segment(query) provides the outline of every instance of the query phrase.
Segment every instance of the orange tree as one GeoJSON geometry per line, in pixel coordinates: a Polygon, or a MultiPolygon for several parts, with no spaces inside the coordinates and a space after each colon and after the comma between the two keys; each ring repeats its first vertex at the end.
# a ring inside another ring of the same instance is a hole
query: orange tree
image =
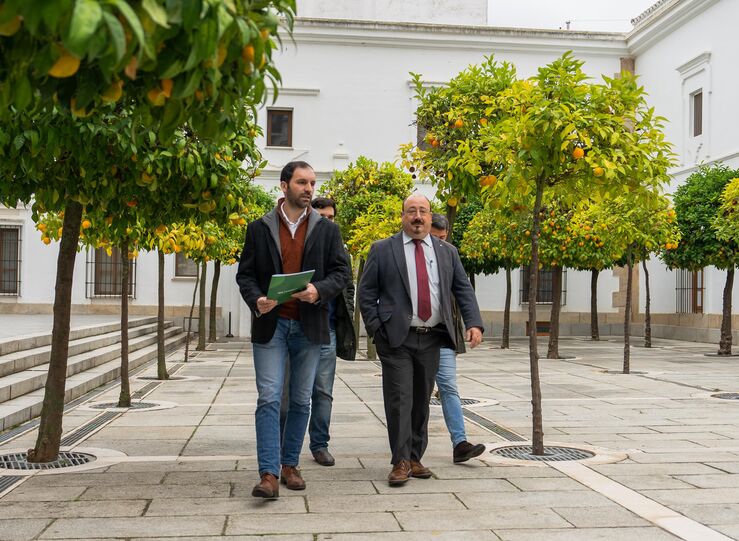
{"type": "Polygon", "coordinates": [[[115,130],[111,127],[120,111],[130,111],[137,121],[151,128],[162,141],[170,140],[178,127],[186,123],[202,137],[218,138],[232,132],[265,97],[265,79],[275,82],[280,78],[271,61],[280,14],[290,28],[295,10],[294,0],[274,0],[256,3],[242,1],[201,3],[171,0],[165,4],[160,0],[113,0],[103,3],[92,0],[54,0],[42,3],[11,0],[2,3],[0,18],[3,30],[0,40],[0,174],[9,181],[0,185],[0,201],[11,207],[35,199],[40,211],[65,209],[63,235],[59,254],[50,365],[37,445],[27,458],[32,461],[49,461],[57,456],[60,437],[69,326],[69,311],[74,257],[83,207],[107,203],[100,195],[101,184],[109,180],[110,166],[119,164],[117,151],[107,152],[128,136],[141,145],[140,135],[134,130],[115,130]]]}
{"type": "Polygon", "coordinates": [[[627,280],[624,325],[624,352],[623,373],[630,373],[630,334],[633,269],[634,264],[642,262],[645,275],[646,296],[645,347],[651,347],[650,297],[649,275],[646,263],[652,253],[660,254],[667,250],[677,249],[680,233],[677,228],[675,211],[672,209],[668,198],[656,191],[650,190],[642,193],[632,192],[626,195],[591,202],[577,214],[577,228],[580,232],[600,229],[603,236],[611,240],[609,249],[605,250],[605,259],[592,261],[597,264],[611,263],[625,265],[627,270],[627,280]]]}
{"type": "Polygon", "coordinates": [[[698,271],[709,265],[726,271],[726,279],[723,294],[723,302],[720,341],[718,355],[731,355],[732,343],[731,318],[734,271],[739,261],[739,244],[735,235],[732,235],[727,227],[729,223],[725,199],[722,206],[722,196],[730,183],[739,175],[739,171],[724,166],[703,167],[688,177],[684,184],[678,186],[673,198],[682,240],[678,247],[665,253],[663,259],[669,267],[698,271]]]}
{"type": "MultiPolygon", "coordinates": [[[[371,241],[378,240],[383,236],[368,235],[365,243],[362,234],[365,227],[373,227],[372,220],[388,217],[388,205],[394,205],[393,201],[402,201],[410,194],[413,187],[413,178],[397,166],[388,162],[380,164],[364,156],[360,156],[343,171],[336,171],[330,180],[323,184],[319,190],[322,195],[332,198],[337,204],[336,222],[340,227],[343,239],[349,244],[353,264],[358,283],[361,278],[364,263],[371,241]],[[350,241],[356,237],[357,242],[350,241]]],[[[358,337],[360,311],[357,304],[355,311],[355,332],[358,337]]],[[[400,231],[399,210],[397,228],[393,231],[382,229],[382,235],[387,236],[400,231]]]]}
{"type": "Polygon", "coordinates": [[[660,131],[661,121],[646,104],[643,90],[629,73],[614,79],[604,77],[601,83],[590,82],[582,71],[582,63],[568,54],[539,69],[537,75],[527,80],[517,80],[499,93],[486,99],[486,118],[496,119],[480,129],[478,135],[454,162],[472,174],[482,176],[494,172],[502,201],[531,201],[529,300],[529,342],[532,396],[533,454],[544,454],[537,344],[535,331],[538,269],[543,199],[558,200],[569,209],[592,194],[605,196],[659,186],[668,180],[666,171],[670,163],[670,150],[660,131]]]}

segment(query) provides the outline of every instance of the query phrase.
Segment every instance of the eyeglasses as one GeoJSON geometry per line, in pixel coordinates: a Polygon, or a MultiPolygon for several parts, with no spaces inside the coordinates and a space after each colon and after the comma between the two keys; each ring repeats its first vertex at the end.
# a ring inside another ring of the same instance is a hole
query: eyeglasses
{"type": "Polygon", "coordinates": [[[410,208],[403,211],[403,214],[407,214],[412,215],[418,214],[422,216],[426,216],[426,215],[430,214],[430,210],[425,208],[415,209],[417,208],[410,208]]]}

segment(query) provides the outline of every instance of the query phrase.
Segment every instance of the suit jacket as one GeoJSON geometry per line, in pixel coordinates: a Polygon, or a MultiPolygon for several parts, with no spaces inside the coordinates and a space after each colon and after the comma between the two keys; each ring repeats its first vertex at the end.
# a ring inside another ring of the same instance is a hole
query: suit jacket
{"type": "MultiPolygon", "coordinates": [[[[306,337],[314,344],[330,344],[328,312],[328,302],[339,295],[352,279],[348,257],[344,248],[338,226],[323,217],[312,208],[308,220],[301,270],[315,270],[311,282],[319,292],[319,301],[315,304],[298,302],[300,319],[306,337]]],[[[260,344],[270,342],[277,326],[279,307],[275,308],[266,314],[260,315],[257,309],[257,299],[266,295],[272,275],[282,273],[282,262],[279,235],[280,219],[276,208],[248,225],[236,278],[242,297],[252,311],[251,341],[260,344]]]]}
{"type": "MultiPolygon", "coordinates": [[[[402,236],[402,232],[393,236],[374,243],[371,248],[364,268],[359,288],[359,303],[362,316],[368,333],[373,337],[381,328],[385,331],[390,347],[399,347],[406,339],[412,317],[412,304],[402,236]]],[[[463,267],[456,248],[447,242],[432,237],[439,272],[441,309],[442,320],[453,346],[457,347],[457,338],[452,310],[453,297],[457,302],[466,327],[478,327],[483,330],[483,324],[475,294],[463,267]]]]}

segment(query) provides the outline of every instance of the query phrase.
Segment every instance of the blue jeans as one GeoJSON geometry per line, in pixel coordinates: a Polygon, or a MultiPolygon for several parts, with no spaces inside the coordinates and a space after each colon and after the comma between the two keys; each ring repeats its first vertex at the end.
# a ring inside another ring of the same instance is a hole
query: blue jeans
{"type": "Polygon", "coordinates": [[[305,335],[299,321],[279,318],[273,338],[266,344],[252,344],[258,396],[255,418],[259,474],[270,473],[279,476],[281,465],[297,466],[309,418],[311,394],[320,353],[321,346],[310,342],[305,335]],[[280,405],[288,357],[290,361],[289,409],[285,423],[284,440],[281,447],[280,428],[280,405]]]}
{"type": "Polygon", "coordinates": [[[452,445],[455,446],[466,440],[463,412],[456,382],[456,352],[452,349],[443,347],[440,351],[440,362],[438,371],[436,377],[436,382],[438,387],[442,409],[446,425],[451,437],[452,445]]]}
{"type": "Polygon", "coordinates": [[[330,437],[329,430],[332,408],[332,396],[336,367],[336,331],[330,330],[330,344],[321,346],[320,358],[317,369],[313,388],[311,410],[309,426],[310,444],[310,450],[315,453],[320,450],[327,449],[330,437]]]}

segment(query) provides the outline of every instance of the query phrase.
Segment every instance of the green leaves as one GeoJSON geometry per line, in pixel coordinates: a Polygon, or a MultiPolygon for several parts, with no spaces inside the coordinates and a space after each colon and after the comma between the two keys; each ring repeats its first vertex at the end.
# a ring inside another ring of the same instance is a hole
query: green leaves
{"type": "Polygon", "coordinates": [[[159,4],[157,0],[142,0],[142,7],[155,23],[161,27],[168,28],[167,13],[165,9],[159,4]]]}
{"type": "Polygon", "coordinates": [[[84,56],[86,52],[86,48],[91,39],[95,34],[103,19],[103,11],[99,3],[95,0],[75,0],[75,3],[69,27],[68,34],[64,42],[67,49],[78,57],[84,56]]]}

